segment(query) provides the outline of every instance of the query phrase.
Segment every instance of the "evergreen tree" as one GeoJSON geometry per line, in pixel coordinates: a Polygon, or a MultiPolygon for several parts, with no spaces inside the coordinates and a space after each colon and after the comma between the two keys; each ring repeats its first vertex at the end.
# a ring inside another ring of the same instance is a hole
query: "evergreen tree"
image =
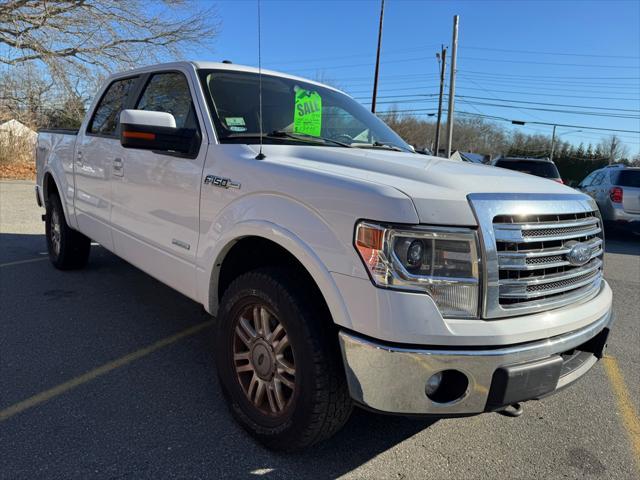
{"type": "Polygon", "coordinates": [[[575,151],[573,156],[576,157],[581,160],[585,158],[585,151],[583,142],[582,141],[579,145],[579,147],[575,151]]]}
{"type": "Polygon", "coordinates": [[[605,155],[600,144],[597,144],[594,153],[594,159],[599,160],[605,157],[605,155]]]}
{"type": "Polygon", "coordinates": [[[587,159],[592,160],[594,157],[593,147],[591,143],[589,143],[585,155],[587,159]]]}

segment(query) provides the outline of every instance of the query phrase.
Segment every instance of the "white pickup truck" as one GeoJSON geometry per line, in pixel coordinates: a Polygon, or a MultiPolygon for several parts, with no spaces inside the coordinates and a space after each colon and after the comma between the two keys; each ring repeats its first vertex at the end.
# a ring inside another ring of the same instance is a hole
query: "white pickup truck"
{"type": "Polygon", "coordinates": [[[592,198],[555,182],[498,168],[420,155],[354,99],[331,87],[289,75],[225,63],[181,62],[147,67],[112,76],[96,98],[78,132],[42,131],[37,139],[37,204],[44,206],[48,249],[53,266],[63,270],[85,266],[92,240],[205,307],[216,319],[216,364],[221,387],[238,422],[269,448],[291,450],[306,447],[335,433],[348,420],[353,404],[386,414],[462,416],[502,410],[519,402],[540,398],[567,386],[582,376],[602,357],[612,320],[612,292],[603,278],[603,235],[600,215],[592,198]]]}

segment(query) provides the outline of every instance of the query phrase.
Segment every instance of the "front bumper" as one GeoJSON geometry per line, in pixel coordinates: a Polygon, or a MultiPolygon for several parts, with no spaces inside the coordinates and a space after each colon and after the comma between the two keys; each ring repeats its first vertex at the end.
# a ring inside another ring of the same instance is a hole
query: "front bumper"
{"type": "Polygon", "coordinates": [[[539,341],[498,348],[427,348],[393,346],[366,339],[343,330],[339,336],[351,396],[357,403],[374,410],[396,414],[465,415],[496,410],[513,403],[543,397],[569,385],[585,374],[603,354],[613,316],[610,311],[589,325],[578,330],[539,341]],[[432,401],[425,393],[426,382],[433,374],[446,370],[454,370],[465,375],[468,384],[461,397],[442,403],[432,401]]]}

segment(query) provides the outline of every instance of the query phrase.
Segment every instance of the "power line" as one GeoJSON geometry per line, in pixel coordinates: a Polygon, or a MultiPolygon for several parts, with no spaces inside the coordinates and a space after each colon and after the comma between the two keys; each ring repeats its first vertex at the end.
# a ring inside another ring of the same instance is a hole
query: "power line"
{"type": "MultiPolygon", "coordinates": [[[[306,63],[313,63],[322,60],[327,60],[342,59],[370,57],[373,58],[373,52],[369,51],[364,53],[357,53],[339,56],[319,57],[313,57],[313,59],[305,58],[307,59],[280,60],[273,62],[268,62],[268,65],[284,65],[306,63]]],[[[405,49],[382,50],[385,56],[396,53],[403,53],[424,52],[425,49],[438,47],[440,45],[434,44],[405,49]]]]}
{"type": "Polygon", "coordinates": [[[608,107],[587,106],[579,105],[565,104],[561,104],[541,102],[536,102],[520,100],[508,99],[480,97],[476,96],[460,96],[458,97],[465,98],[484,100],[494,100],[515,103],[532,104],[536,105],[553,106],[565,107],[574,108],[590,108],[596,110],[614,111],[618,111],[640,113],[639,109],[628,109],[608,107]]]}
{"type": "MultiPolygon", "coordinates": [[[[626,69],[639,70],[640,66],[618,65],[587,64],[556,62],[545,62],[522,60],[498,59],[471,57],[464,56],[460,60],[506,63],[511,63],[535,65],[550,65],[562,67],[577,67],[596,68],[619,69],[626,69]]],[[[373,61],[368,63],[337,65],[330,66],[324,65],[320,68],[316,67],[308,67],[295,69],[299,71],[330,70],[359,67],[365,67],[374,65],[373,61]]],[[[399,63],[423,61],[432,58],[428,57],[422,56],[406,59],[386,60],[385,63],[399,63]]]]}
{"type": "MultiPolygon", "coordinates": [[[[636,130],[617,129],[569,124],[564,124],[536,121],[527,121],[526,123],[531,124],[552,126],[555,125],[558,127],[569,128],[585,129],[599,131],[640,134],[640,131],[636,130]]],[[[469,112],[459,111],[461,114],[486,118],[494,120],[512,123],[512,119],[493,115],[488,115],[469,112]]],[[[394,113],[402,113],[425,112],[431,112],[435,110],[434,108],[424,108],[422,109],[415,109],[395,110],[394,113]]]]}
{"type": "MultiPolygon", "coordinates": [[[[465,100],[467,104],[472,104],[478,106],[487,106],[491,107],[516,109],[526,114],[531,115],[527,110],[559,113],[566,114],[591,116],[609,118],[614,118],[640,120],[640,115],[633,115],[618,113],[595,112],[587,111],[579,111],[571,110],[524,106],[503,104],[465,100]]],[[[435,96],[434,98],[429,98],[417,100],[390,100],[377,102],[380,104],[411,104],[427,102],[432,102],[436,100],[435,96]]],[[[471,98],[462,96],[461,98],[471,98]]]]}
{"type": "Polygon", "coordinates": [[[574,67],[603,68],[628,69],[639,70],[640,66],[615,65],[588,64],[549,62],[545,62],[521,60],[499,59],[468,57],[460,57],[464,60],[481,61],[489,62],[508,63],[513,63],[537,65],[571,66],[574,67]]]}
{"type": "MultiPolygon", "coordinates": [[[[487,47],[471,46],[460,46],[459,48],[463,50],[478,50],[535,55],[560,56],[567,56],[591,58],[611,58],[639,60],[640,56],[633,56],[601,54],[593,54],[569,52],[520,50],[487,47]]],[[[355,53],[340,56],[314,57],[312,61],[308,58],[304,59],[292,59],[278,60],[274,62],[264,62],[270,65],[285,65],[307,63],[312,63],[321,60],[348,59],[352,58],[373,57],[372,52],[367,50],[367,52],[355,53]]],[[[429,44],[403,49],[398,49],[384,50],[384,55],[387,56],[402,53],[422,52],[426,49],[440,47],[436,44],[429,44]]]]}
{"type": "Polygon", "coordinates": [[[518,77],[550,79],[555,79],[559,80],[566,79],[575,79],[579,80],[583,79],[604,80],[639,80],[640,77],[622,77],[618,76],[614,77],[604,77],[600,76],[594,77],[589,77],[582,75],[578,76],[550,75],[517,74],[500,73],[492,72],[487,72],[472,70],[461,69],[458,71],[462,72],[483,75],[501,77],[518,77]]]}
{"type": "MultiPolygon", "coordinates": [[[[602,94],[611,94],[612,89],[626,93],[636,93],[640,92],[640,87],[637,87],[633,84],[615,84],[610,82],[604,83],[588,83],[561,81],[552,81],[529,79],[491,78],[477,77],[473,75],[465,74],[463,70],[459,70],[459,77],[466,79],[474,79],[479,81],[488,82],[500,86],[534,88],[540,90],[565,91],[574,92],[578,89],[583,92],[602,94]],[[573,87],[569,89],[563,89],[562,86],[573,87]],[[593,90],[594,87],[599,90],[593,90]]],[[[381,83],[392,84],[413,83],[422,80],[431,79],[436,80],[436,75],[423,74],[405,75],[387,75],[381,77],[381,83]]],[[[338,80],[344,82],[340,86],[344,88],[369,85],[370,81],[350,81],[355,79],[343,78],[338,80]]]]}
{"type": "MultiPolygon", "coordinates": [[[[492,88],[490,91],[500,93],[519,94],[527,96],[541,96],[571,98],[581,98],[599,100],[615,100],[636,102],[640,102],[640,98],[629,98],[609,97],[585,95],[552,94],[548,93],[540,93],[519,91],[507,90],[497,90],[492,88]]],[[[432,88],[437,88],[437,86],[415,86],[411,87],[405,87],[385,88],[383,92],[389,92],[413,90],[423,91],[432,88]]],[[[369,90],[349,90],[350,95],[369,93],[369,90]]],[[[484,91],[487,89],[471,87],[456,87],[460,89],[478,91],[484,91]]]]}
{"type": "Polygon", "coordinates": [[[592,87],[598,88],[599,87],[607,89],[615,88],[618,89],[628,89],[634,92],[640,91],[640,87],[635,84],[627,83],[619,83],[605,82],[601,83],[597,82],[565,81],[557,80],[542,80],[522,78],[523,79],[502,78],[498,77],[494,78],[480,77],[473,75],[467,74],[461,71],[460,76],[466,78],[472,78],[484,81],[489,81],[493,83],[513,85],[526,85],[526,84],[535,86],[539,85],[546,86],[571,86],[591,88],[592,87]]]}
{"type": "Polygon", "coordinates": [[[540,51],[522,50],[504,49],[500,48],[461,46],[460,49],[466,49],[481,50],[502,52],[544,55],[571,56],[602,58],[639,59],[640,59],[640,56],[611,55],[588,54],[576,53],[540,51]]]}
{"type": "MultiPolygon", "coordinates": [[[[518,100],[493,97],[484,97],[465,95],[456,95],[456,98],[479,100],[494,100],[504,102],[518,103],[538,105],[577,108],[611,111],[616,111],[640,113],[637,109],[628,109],[608,107],[587,106],[583,105],[563,104],[518,100]]],[[[406,95],[386,95],[378,96],[378,98],[416,98],[433,97],[438,94],[408,94],[406,95]]],[[[409,100],[399,100],[404,103],[411,101],[409,100]]],[[[362,99],[365,97],[353,97],[356,99],[362,99]]]]}

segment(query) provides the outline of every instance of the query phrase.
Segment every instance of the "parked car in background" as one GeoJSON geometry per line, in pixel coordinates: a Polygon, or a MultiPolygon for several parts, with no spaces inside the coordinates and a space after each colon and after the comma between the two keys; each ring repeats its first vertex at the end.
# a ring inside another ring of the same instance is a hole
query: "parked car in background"
{"type": "Polygon", "coordinates": [[[627,167],[623,165],[612,165],[592,172],[578,185],[578,189],[592,197],[598,205],[606,227],[633,231],[640,234],[640,168],[627,167]]]}
{"type": "Polygon", "coordinates": [[[564,183],[554,162],[547,158],[531,158],[509,157],[501,157],[494,160],[491,164],[494,166],[522,172],[525,173],[553,180],[560,183],[564,183]]]}

